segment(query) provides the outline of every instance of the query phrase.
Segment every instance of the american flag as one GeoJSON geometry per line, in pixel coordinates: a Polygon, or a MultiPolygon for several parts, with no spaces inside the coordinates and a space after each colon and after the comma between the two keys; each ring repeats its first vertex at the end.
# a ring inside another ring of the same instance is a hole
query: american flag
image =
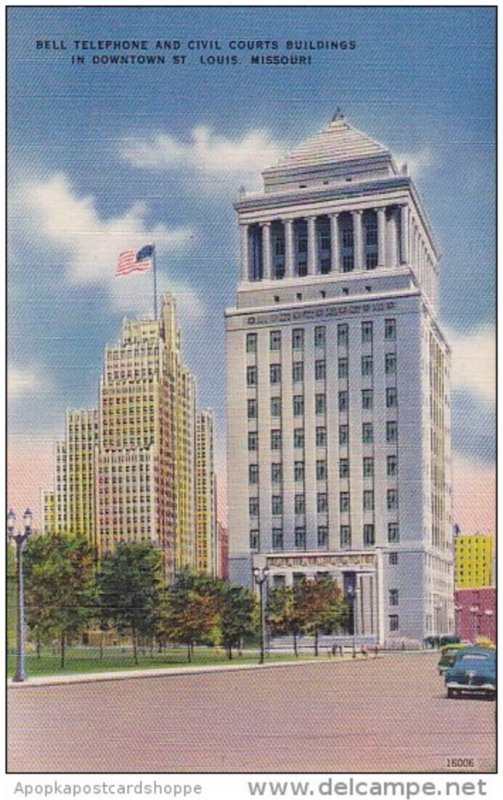
{"type": "Polygon", "coordinates": [[[150,271],[152,264],[152,260],[154,256],[155,245],[146,245],[138,251],[130,250],[122,252],[119,256],[117,264],[116,273],[117,276],[126,275],[135,271],[150,271]]]}

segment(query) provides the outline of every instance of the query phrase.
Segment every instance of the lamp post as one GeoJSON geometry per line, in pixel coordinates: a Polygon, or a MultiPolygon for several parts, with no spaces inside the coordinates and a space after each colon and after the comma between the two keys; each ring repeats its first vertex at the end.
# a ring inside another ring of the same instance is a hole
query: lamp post
{"type": "Polygon", "coordinates": [[[24,608],[24,584],[23,561],[23,551],[25,542],[32,532],[33,514],[28,508],[23,515],[24,531],[16,531],[15,526],[16,515],[14,511],[10,509],[7,516],[7,530],[8,536],[16,545],[18,588],[17,640],[16,671],[12,681],[21,682],[25,681],[27,677],[25,663],[25,631],[24,608]]]}
{"type": "Polygon", "coordinates": [[[352,603],[353,630],[352,645],[352,657],[356,659],[356,636],[357,614],[358,594],[358,590],[357,586],[351,586],[347,588],[347,593],[351,599],[352,603]]]}
{"type": "Polygon", "coordinates": [[[487,620],[487,624],[488,632],[490,640],[494,643],[493,630],[493,621],[494,613],[492,609],[485,609],[484,614],[487,620]]]}
{"type": "Polygon", "coordinates": [[[455,618],[455,632],[458,637],[461,638],[461,633],[460,620],[463,609],[464,608],[460,605],[456,605],[454,606],[455,618]]]}
{"type": "Polygon", "coordinates": [[[478,628],[479,614],[480,610],[478,605],[472,605],[469,610],[473,617],[473,642],[475,645],[477,636],[479,632],[478,628]]]}
{"type": "Polygon", "coordinates": [[[259,663],[263,665],[265,657],[265,615],[264,592],[264,585],[268,577],[270,572],[269,568],[266,566],[262,568],[256,567],[253,569],[253,573],[255,582],[259,587],[260,599],[260,638],[261,642],[259,663]]]}

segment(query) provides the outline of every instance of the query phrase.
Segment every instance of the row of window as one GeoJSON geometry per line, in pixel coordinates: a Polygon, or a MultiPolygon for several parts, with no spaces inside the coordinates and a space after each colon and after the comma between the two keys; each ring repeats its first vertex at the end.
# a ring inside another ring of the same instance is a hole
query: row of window
{"type": "MultiPolygon", "coordinates": [[[[282,365],[278,363],[269,364],[269,378],[270,384],[277,384],[281,383],[282,377],[282,365]]],[[[304,381],[304,361],[294,361],[292,364],[292,382],[300,382],[304,381]]],[[[397,362],[395,353],[387,353],[385,356],[385,375],[396,375],[396,370],[397,362]]],[[[315,380],[322,380],[326,379],[326,359],[316,359],[314,363],[314,372],[315,380]]],[[[372,377],[373,373],[373,356],[363,356],[361,362],[361,371],[362,377],[372,377]]],[[[248,365],[246,374],[247,386],[250,387],[258,385],[258,369],[256,365],[248,365]]],[[[344,379],[348,378],[349,368],[348,358],[339,358],[337,366],[339,379],[344,379]]]]}
{"type": "MultiPolygon", "coordinates": [[[[361,405],[365,410],[373,409],[374,405],[374,393],[373,389],[365,389],[361,391],[361,405]]],[[[396,387],[387,387],[385,391],[386,403],[386,408],[396,408],[398,405],[398,395],[396,387]]],[[[304,416],[305,402],[304,395],[293,395],[293,412],[294,416],[304,416]]],[[[326,394],[316,394],[315,401],[315,415],[326,414],[326,394]]],[[[347,411],[349,407],[349,392],[344,390],[338,393],[338,410],[341,412],[347,411]]],[[[258,416],[258,403],[256,398],[251,398],[248,400],[247,413],[248,419],[256,419],[258,416]]],[[[281,397],[277,397],[271,398],[270,406],[271,416],[281,416],[281,397]]]]}
{"type": "MultiPolygon", "coordinates": [[[[388,421],[386,424],[386,443],[391,444],[395,444],[398,440],[398,425],[396,421],[388,421]]],[[[270,446],[271,450],[279,450],[282,446],[282,433],[281,429],[272,429],[270,432],[270,446]]],[[[327,447],[327,428],[324,426],[317,426],[315,436],[316,447],[327,447]]],[[[374,441],[374,432],[372,423],[362,423],[362,442],[369,444],[374,441]]],[[[305,433],[304,428],[295,428],[293,431],[293,444],[295,448],[303,448],[305,444],[305,433]]],[[[259,436],[257,431],[248,431],[248,451],[257,451],[259,447],[259,436]]],[[[349,425],[339,426],[339,445],[347,445],[349,440],[349,425]]]]}
{"type": "MultiPolygon", "coordinates": [[[[352,544],[352,534],[350,525],[341,525],[339,533],[341,549],[349,549],[352,544]]],[[[284,550],[284,533],[282,528],[275,526],[272,530],[272,550],[284,550]]],[[[375,528],[373,524],[364,524],[363,529],[363,546],[375,546],[375,528]]],[[[306,549],[306,528],[298,525],[294,530],[295,549],[306,549]]],[[[320,524],[317,528],[317,548],[328,548],[328,526],[320,524]]],[[[249,537],[250,549],[254,551],[260,551],[260,529],[251,529],[249,537]]],[[[400,542],[398,523],[388,523],[388,543],[396,543],[400,542]]],[[[393,565],[398,564],[398,553],[389,553],[389,563],[393,565]]],[[[398,592],[395,602],[389,604],[398,605],[398,592]]]]}
{"type": "MultiPolygon", "coordinates": [[[[396,511],[398,508],[398,490],[389,488],[386,492],[386,503],[388,511],[396,511]]],[[[362,503],[363,511],[373,511],[375,505],[374,490],[364,490],[362,496],[362,503]]],[[[273,515],[283,515],[283,497],[280,493],[271,496],[271,510],[273,515]]],[[[328,513],[328,495],[324,492],[320,492],[316,494],[317,506],[317,513],[328,513]]],[[[342,513],[350,511],[350,492],[344,491],[339,493],[339,511],[342,513]]],[[[299,493],[294,495],[294,506],[296,515],[305,513],[305,494],[299,493]]],[[[257,496],[249,497],[249,513],[250,517],[259,517],[259,499],[257,496]]]]}
{"type": "MultiPolygon", "coordinates": [[[[278,483],[283,481],[283,463],[274,461],[271,465],[271,479],[272,483],[278,483]]],[[[398,457],[395,455],[388,455],[386,460],[387,472],[387,477],[394,477],[398,475],[398,457]]],[[[364,457],[362,461],[362,474],[364,478],[370,478],[374,476],[374,457],[364,457]]],[[[320,481],[326,480],[328,476],[327,460],[316,460],[316,479],[320,481]]],[[[294,478],[295,482],[304,481],[305,477],[305,461],[294,461],[294,478]]],[[[339,461],[339,478],[348,478],[350,473],[350,462],[348,458],[341,458],[339,461]]],[[[259,464],[253,463],[249,465],[249,484],[259,484],[259,464]]]]}
{"type": "MultiPolygon", "coordinates": [[[[305,342],[305,330],[301,328],[292,329],[291,335],[292,339],[292,348],[295,350],[303,349],[305,342]]],[[[384,324],[384,338],[387,340],[396,340],[396,318],[387,318],[384,324]]],[[[373,341],[373,321],[365,321],[361,323],[361,341],[364,343],[373,341]]],[[[347,345],[349,338],[349,327],[348,323],[341,323],[337,325],[337,341],[339,345],[347,345]]],[[[282,330],[273,330],[269,332],[269,346],[270,350],[281,350],[282,330]]],[[[326,343],[326,326],[316,326],[314,329],[314,345],[317,347],[324,347],[326,343]]],[[[249,332],[246,338],[246,351],[250,353],[257,351],[257,333],[249,332]]]]}
{"type": "MultiPolygon", "coordinates": [[[[327,396],[323,393],[317,393],[315,396],[315,413],[317,416],[326,414],[327,408],[327,396]]],[[[305,412],[305,399],[304,395],[293,395],[293,416],[303,416],[305,412]]],[[[282,400],[280,396],[270,397],[270,417],[280,417],[282,412],[282,400]]],[[[386,390],[386,408],[396,408],[398,404],[398,397],[396,387],[388,387],[386,390]]],[[[248,419],[258,419],[258,400],[255,398],[249,398],[247,402],[247,415],[248,419]]],[[[372,409],[374,398],[372,390],[363,390],[361,395],[362,407],[366,409],[372,409]]],[[[344,411],[348,409],[348,393],[343,391],[338,394],[338,405],[339,411],[344,411]]]]}

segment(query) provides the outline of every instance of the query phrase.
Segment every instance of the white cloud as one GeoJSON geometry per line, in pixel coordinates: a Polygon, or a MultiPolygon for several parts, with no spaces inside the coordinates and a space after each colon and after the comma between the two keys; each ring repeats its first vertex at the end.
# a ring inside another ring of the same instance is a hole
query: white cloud
{"type": "Polygon", "coordinates": [[[452,349],[452,361],[451,384],[453,389],[468,391],[486,401],[495,403],[496,385],[496,343],[494,327],[486,326],[462,333],[451,330],[446,332],[447,339],[452,349]]]}
{"type": "Polygon", "coordinates": [[[195,235],[190,227],[169,228],[162,223],[150,226],[146,223],[147,205],[142,202],[134,203],[122,216],[106,218],[100,214],[93,196],[79,196],[66,174],[57,173],[44,180],[25,182],[16,192],[14,214],[18,214],[20,209],[27,215],[32,234],[42,238],[43,242],[50,244],[64,257],[64,276],[73,285],[101,285],[107,290],[111,306],[124,311],[145,312],[150,310],[152,290],[151,276],[139,273],[119,278],[115,277],[115,268],[119,252],[130,249],[138,249],[148,243],[155,242],[158,256],[159,290],[167,289],[184,297],[183,310],[193,316],[202,314],[203,304],[189,286],[171,281],[163,270],[163,257],[189,248],[195,235]]]}
{"type": "Polygon", "coordinates": [[[275,163],[285,151],[285,144],[274,140],[266,130],[250,130],[238,139],[230,139],[216,134],[208,126],[199,126],[192,129],[189,141],[181,141],[167,133],[158,133],[148,138],[133,137],[123,138],[120,147],[120,154],[123,159],[136,168],[156,170],[163,169],[185,169],[199,171],[207,174],[240,173],[244,175],[257,173],[265,167],[275,163]]]}
{"type": "Polygon", "coordinates": [[[400,154],[394,154],[394,159],[398,166],[401,168],[403,164],[406,164],[410,175],[414,178],[420,177],[425,170],[435,164],[435,157],[430,147],[427,146],[416,152],[408,152],[400,154]]]}
{"type": "Polygon", "coordinates": [[[34,365],[23,367],[13,365],[9,367],[7,379],[8,391],[9,399],[19,399],[29,394],[31,397],[52,390],[52,383],[47,374],[44,373],[40,366],[34,365]]]}

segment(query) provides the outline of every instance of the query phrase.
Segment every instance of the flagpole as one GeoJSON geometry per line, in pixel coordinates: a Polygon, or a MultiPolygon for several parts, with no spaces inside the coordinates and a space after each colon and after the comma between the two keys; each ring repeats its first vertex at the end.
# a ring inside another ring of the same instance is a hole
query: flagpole
{"type": "Polygon", "coordinates": [[[154,319],[157,319],[157,280],[156,257],[156,246],[154,242],[153,249],[153,288],[154,310],[154,319]]]}

